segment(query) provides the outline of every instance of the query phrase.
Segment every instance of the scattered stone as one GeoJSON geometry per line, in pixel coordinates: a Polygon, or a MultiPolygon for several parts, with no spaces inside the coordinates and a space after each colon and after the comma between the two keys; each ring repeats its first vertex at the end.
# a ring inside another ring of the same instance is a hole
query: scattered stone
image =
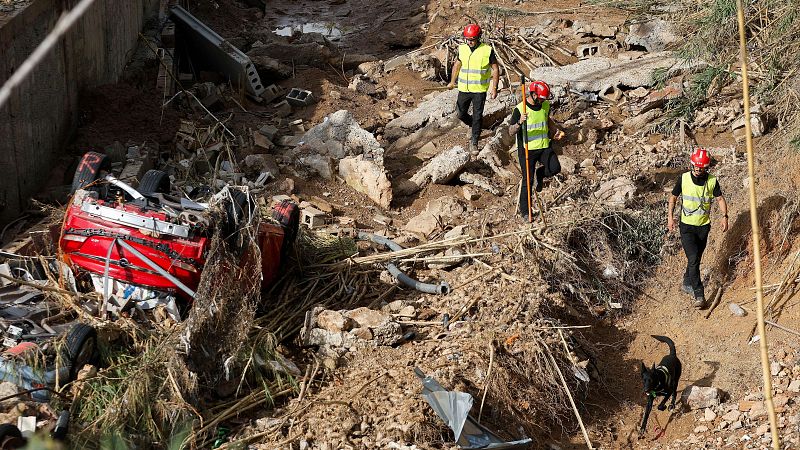
{"type": "Polygon", "coordinates": [[[325,179],[329,180],[333,178],[333,170],[332,166],[333,162],[332,158],[328,156],[316,154],[312,154],[307,156],[298,158],[298,161],[305,166],[311,169],[325,179]]]}
{"type": "Polygon", "coordinates": [[[568,174],[573,174],[578,172],[580,166],[576,160],[568,156],[564,155],[558,156],[561,167],[561,173],[568,174]]]}
{"type": "Polygon", "coordinates": [[[405,230],[414,233],[419,233],[426,237],[438,228],[439,224],[438,220],[434,215],[427,211],[424,211],[419,214],[411,218],[404,227],[405,230]]]}
{"type": "Polygon", "coordinates": [[[707,426],[702,425],[695,427],[696,428],[692,431],[695,433],[704,433],[708,431],[709,429],[707,426]]]}
{"type": "Polygon", "coordinates": [[[680,38],[674,31],[674,26],[670,23],[661,19],[654,19],[643,22],[640,22],[631,24],[628,35],[625,39],[625,43],[629,45],[636,45],[644,47],[649,52],[660,52],[670,45],[678,42],[680,38]]]}
{"type": "Polygon", "coordinates": [[[290,194],[295,192],[295,184],[293,179],[287,177],[280,183],[278,187],[279,191],[284,192],[290,194]]]}
{"type": "Polygon", "coordinates": [[[358,74],[353,77],[349,85],[348,84],[348,89],[362,94],[369,95],[375,95],[377,90],[376,84],[367,79],[365,75],[358,74]]]}
{"type": "Polygon", "coordinates": [[[439,217],[456,218],[461,216],[465,210],[464,206],[456,199],[450,196],[443,196],[429,202],[426,208],[426,210],[435,216],[439,217]]]}
{"type": "Polygon", "coordinates": [[[415,154],[416,157],[422,160],[427,160],[437,155],[438,153],[438,149],[433,142],[428,142],[419,149],[415,154]]]}
{"type": "Polygon", "coordinates": [[[770,363],[770,368],[772,376],[777,376],[780,371],[782,367],[781,363],[776,361],[774,361],[770,363]]]}
{"type": "Polygon", "coordinates": [[[692,385],[684,389],[681,395],[681,401],[691,409],[693,410],[718,406],[720,403],[722,392],[720,389],[712,387],[703,387],[692,385]]]}
{"type": "Polygon", "coordinates": [[[737,410],[735,409],[731,411],[722,416],[723,420],[728,421],[726,422],[732,423],[740,419],[741,413],[737,410]]]}
{"type": "Polygon", "coordinates": [[[729,303],[729,308],[732,314],[739,317],[743,317],[747,314],[745,310],[735,303],[729,303]]]}
{"type": "Polygon", "coordinates": [[[346,312],[345,311],[344,316],[352,320],[360,327],[365,327],[373,329],[385,324],[390,321],[390,316],[387,314],[377,310],[370,309],[366,307],[362,307],[346,312]]]}
{"type": "Polygon", "coordinates": [[[652,109],[639,115],[633,116],[628,118],[623,121],[623,130],[626,134],[631,135],[643,130],[649,124],[663,115],[663,110],[659,109],[652,109]]]}
{"type": "MultiPolygon", "coordinates": [[[[19,392],[19,388],[14,384],[9,382],[0,382],[0,398],[7,397],[17,394],[19,392]]],[[[13,397],[5,400],[0,404],[1,405],[7,408],[15,404],[17,398],[13,397]]]]}
{"type": "Polygon", "coordinates": [[[407,317],[411,318],[416,316],[416,311],[413,305],[408,305],[404,307],[397,313],[401,316],[406,317],[407,317]]]}
{"type": "Polygon", "coordinates": [[[463,196],[466,200],[471,201],[477,200],[480,198],[480,194],[474,190],[475,189],[468,185],[464,185],[466,186],[462,186],[462,192],[463,196]]]}
{"type": "Polygon", "coordinates": [[[789,385],[787,389],[788,391],[797,393],[800,392],[800,379],[797,379],[792,381],[789,385]]]}
{"type": "Polygon", "coordinates": [[[620,177],[606,182],[600,185],[594,196],[599,200],[609,206],[620,207],[624,207],[634,196],[636,192],[636,186],[633,181],[626,177],[620,177]]]}
{"type": "MultiPolygon", "coordinates": [[[[494,185],[490,179],[482,175],[466,172],[462,172],[459,176],[459,180],[465,183],[473,185],[486,191],[494,195],[498,196],[503,192],[494,185]]],[[[466,192],[465,195],[466,198],[466,192]]]]}
{"type": "Polygon", "coordinates": [[[706,408],[704,411],[704,416],[703,421],[708,422],[712,422],[716,419],[717,415],[712,408],[706,408]]]}
{"type": "Polygon", "coordinates": [[[590,167],[594,167],[594,159],[590,158],[585,158],[580,164],[580,168],[585,169],[590,167]]]}

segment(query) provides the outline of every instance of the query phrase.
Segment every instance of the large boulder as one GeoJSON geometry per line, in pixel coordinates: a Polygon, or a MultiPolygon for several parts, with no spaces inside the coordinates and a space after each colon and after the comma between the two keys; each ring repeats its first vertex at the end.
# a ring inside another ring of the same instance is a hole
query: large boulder
{"type": "Polygon", "coordinates": [[[360,155],[353,157],[346,157],[339,162],[339,176],[343,178],[347,184],[357,191],[363,193],[377,204],[383,208],[389,208],[393,196],[391,184],[388,174],[384,167],[373,160],[366,159],[364,155],[360,155]]]}
{"type": "Polygon", "coordinates": [[[725,393],[718,388],[712,387],[704,387],[692,385],[684,389],[681,395],[681,400],[689,409],[693,410],[719,406],[725,393]]]}

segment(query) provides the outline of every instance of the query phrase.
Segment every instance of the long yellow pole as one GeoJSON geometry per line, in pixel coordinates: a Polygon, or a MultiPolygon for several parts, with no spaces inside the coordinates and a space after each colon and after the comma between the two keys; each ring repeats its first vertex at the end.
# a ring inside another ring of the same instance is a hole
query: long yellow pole
{"type": "Polygon", "coordinates": [[[760,336],[760,345],[765,401],[770,423],[772,438],[772,447],[776,450],[780,449],[777,421],[772,394],[772,387],[767,338],[764,317],[763,288],[762,284],[759,225],[757,213],[756,184],[751,128],[749,97],[749,87],[747,55],[745,32],[744,11],[742,0],[737,0],[737,11],[740,42],[741,75],[742,75],[746,141],[747,156],[748,162],[750,214],[753,246],[758,331],[760,336]]]}
{"type": "MultiPolygon", "coordinates": [[[[526,187],[529,223],[532,223],[531,187],[531,178],[529,158],[529,151],[527,137],[527,121],[525,121],[522,134],[525,145],[525,156],[526,178],[526,187]]],[[[527,99],[525,82],[525,78],[523,75],[521,78],[522,102],[522,111],[523,117],[526,113],[526,107],[527,99]]]]}

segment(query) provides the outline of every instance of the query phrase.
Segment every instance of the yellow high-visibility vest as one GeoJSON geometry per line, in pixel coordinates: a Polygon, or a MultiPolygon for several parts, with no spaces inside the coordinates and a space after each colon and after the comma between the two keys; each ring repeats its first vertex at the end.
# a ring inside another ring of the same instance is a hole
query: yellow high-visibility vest
{"type": "Polygon", "coordinates": [[[467,44],[461,44],[458,49],[461,66],[458,78],[458,90],[462,92],[487,92],[489,88],[491,75],[490,57],[492,50],[491,46],[481,43],[473,52],[467,44]]]}
{"type": "Polygon", "coordinates": [[[689,225],[702,226],[710,223],[710,212],[713,199],[713,194],[716,184],[716,177],[709,174],[706,182],[703,186],[698,186],[692,181],[690,172],[687,172],[682,175],[681,184],[681,197],[682,201],[681,212],[681,222],[689,225]]]}
{"type": "MultiPolygon", "coordinates": [[[[548,101],[544,101],[540,109],[537,111],[527,107],[526,111],[527,115],[527,134],[525,137],[527,141],[529,150],[534,150],[548,147],[550,142],[548,124],[548,120],[550,104],[548,101]]],[[[516,106],[521,116],[523,114],[522,103],[516,106]]]]}

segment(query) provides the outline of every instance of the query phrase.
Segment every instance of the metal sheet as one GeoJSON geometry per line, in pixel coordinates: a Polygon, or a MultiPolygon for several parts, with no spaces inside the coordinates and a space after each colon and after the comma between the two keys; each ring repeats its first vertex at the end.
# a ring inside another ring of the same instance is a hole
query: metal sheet
{"type": "Polygon", "coordinates": [[[88,202],[84,202],[81,207],[82,211],[92,215],[97,216],[112,222],[120,224],[150,230],[162,234],[167,234],[184,238],[189,238],[189,227],[177,224],[174,224],[151,217],[144,216],[88,202]]]}

